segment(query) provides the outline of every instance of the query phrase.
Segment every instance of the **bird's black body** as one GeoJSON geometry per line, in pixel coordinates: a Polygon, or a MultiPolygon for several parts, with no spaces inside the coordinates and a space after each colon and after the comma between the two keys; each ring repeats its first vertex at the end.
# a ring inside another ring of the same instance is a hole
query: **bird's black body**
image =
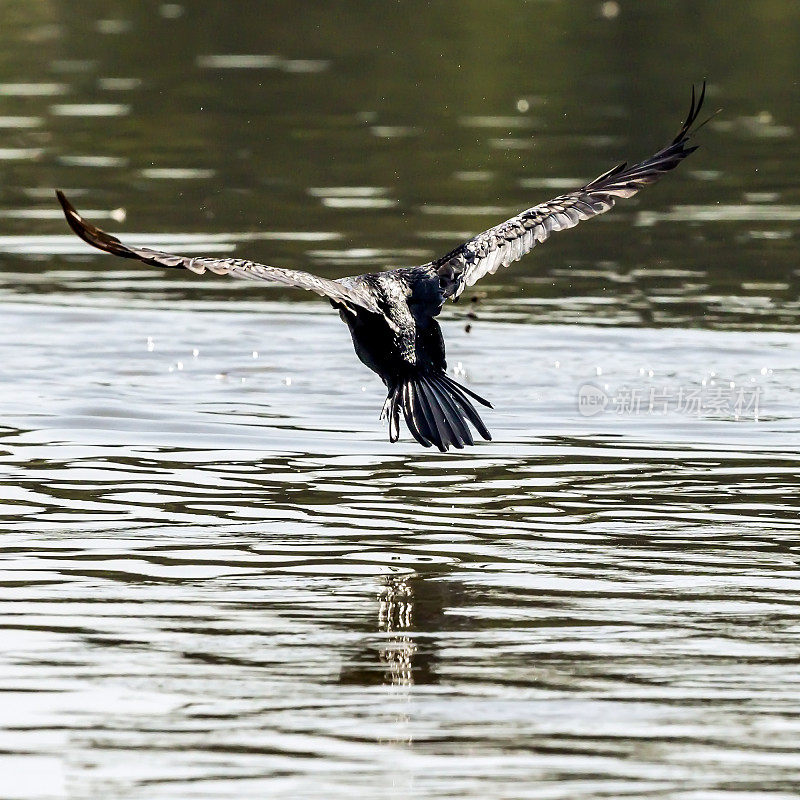
{"type": "Polygon", "coordinates": [[[450,444],[458,448],[474,443],[467,420],[471,421],[485,439],[492,438],[470,401],[469,396],[488,406],[488,402],[458,384],[447,376],[444,340],[437,319],[445,299],[440,277],[431,265],[417,267],[362,275],[347,280],[373,294],[380,313],[357,313],[332,301],[350,330],[355,352],[362,362],[381,377],[389,392],[383,414],[389,420],[390,440],[395,442],[399,436],[399,412],[402,408],[406,423],[415,439],[425,446],[435,445],[445,451],[450,444]]]}
{"type": "Polygon", "coordinates": [[[328,298],[350,330],[356,354],[363,363],[381,377],[389,392],[382,413],[388,420],[390,441],[399,439],[399,416],[401,409],[410,432],[419,443],[446,451],[451,445],[458,448],[474,443],[470,425],[487,441],[492,438],[470,400],[489,406],[489,402],[447,376],[444,341],[437,318],[446,299],[455,299],[480,278],[514,262],[556,231],[564,230],[612,208],[617,198],[629,198],[676,166],[697,148],[687,144],[704,98],[705,84],[698,99],[693,89],[690,111],[676,138],[650,158],[632,165],[621,164],[576,190],[530,208],[467,241],[439,259],[424,265],[331,280],[302,271],[279,268],[239,259],[193,258],[128,246],[84,220],[59,190],[57,194],[72,231],[90,244],[109,253],[160,267],[185,268],[197,273],[212,272],[308,289],[328,298]]]}
{"type": "Polygon", "coordinates": [[[357,355],[363,363],[387,381],[387,377],[402,370],[429,367],[444,368],[444,347],[439,333],[438,342],[430,342],[430,331],[440,329],[435,320],[441,309],[443,301],[438,275],[427,266],[362,275],[347,279],[350,286],[357,285],[370,293],[379,309],[378,313],[354,311],[333,301],[333,306],[339,308],[341,317],[350,329],[357,355]]]}

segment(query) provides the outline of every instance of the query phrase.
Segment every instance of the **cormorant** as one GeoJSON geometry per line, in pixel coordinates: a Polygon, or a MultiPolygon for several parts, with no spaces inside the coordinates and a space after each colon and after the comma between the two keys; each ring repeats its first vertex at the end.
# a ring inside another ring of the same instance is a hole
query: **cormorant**
{"type": "Polygon", "coordinates": [[[675,167],[698,147],[687,145],[705,96],[705,82],[698,98],[693,87],[690,110],[675,139],[651,157],[630,167],[622,163],[580,188],[533,207],[467,241],[439,259],[423,265],[330,280],[301,271],[279,268],[234,258],[184,257],[144,248],[130,247],[84,220],[59,189],[56,193],[71,229],[85,242],[106,252],[159,267],[185,268],[199,274],[206,271],[303,288],[328,298],[350,330],[356,354],[363,363],[380,376],[389,391],[380,417],[388,419],[390,442],[398,440],[400,408],[412,436],[424,447],[435,445],[441,452],[474,444],[469,422],[486,441],[492,438],[470,400],[492,407],[489,402],[447,375],[443,336],[436,318],[447,299],[457,300],[466,287],[519,259],[553,232],[573,227],[612,208],[616,198],[628,198],[675,167]]]}

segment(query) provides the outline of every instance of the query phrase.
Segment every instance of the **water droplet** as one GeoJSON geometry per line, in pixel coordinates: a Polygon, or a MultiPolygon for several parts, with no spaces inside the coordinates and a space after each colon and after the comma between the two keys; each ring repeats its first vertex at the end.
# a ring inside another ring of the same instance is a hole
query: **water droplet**
{"type": "Polygon", "coordinates": [[[620,13],[620,4],[614,0],[606,0],[606,2],[602,2],[600,6],[600,13],[603,18],[608,19],[614,19],[618,17],[620,13]]]}

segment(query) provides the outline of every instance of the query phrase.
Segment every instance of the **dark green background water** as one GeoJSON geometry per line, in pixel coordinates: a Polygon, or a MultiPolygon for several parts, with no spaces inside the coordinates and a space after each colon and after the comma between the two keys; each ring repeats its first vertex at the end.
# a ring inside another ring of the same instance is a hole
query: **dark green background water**
{"type": "Polygon", "coordinates": [[[414,797],[547,798],[656,797],[704,800],[795,797],[800,786],[798,500],[800,272],[796,256],[800,201],[800,4],[793,2],[632,2],[290,3],[6,2],[0,4],[0,601],[2,609],[0,796],[14,798],[414,797]],[[61,186],[89,217],[137,242],[188,254],[229,253],[332,276],[424,262],[515,212],[591,178],[621,160],[644,158],[672,137],[688,108],[691,84],[708,78],[708,112],[724,109],[697,137],[702,148],[679,170],[598,220],[556,236],[515,266],[483,281],[468,334],[469,303],[443,313],[451,371],[496,404],[485,418],[496,440],[460,454],[434,455],[405,440],[392,447],[377,417],[383,388],[354,358],[346,330],[323,302],[287,290],[161,271],[95,254],[67,232],[51,191],[61,186]],[[588,382],[615,397],[656,391],[757,394],[760,407],[738,417],[713,402],[691,410],[614,407],[592,418],[578,414],[577,393],[588,382]]]}

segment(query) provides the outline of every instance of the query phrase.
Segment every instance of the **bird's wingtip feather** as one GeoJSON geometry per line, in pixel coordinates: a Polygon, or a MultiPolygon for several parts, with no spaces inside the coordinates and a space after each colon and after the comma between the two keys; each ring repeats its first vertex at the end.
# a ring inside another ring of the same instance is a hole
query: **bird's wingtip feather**
{"type": "Polygon", "coordinates": [[[106,252],[123,257],[132,258],[139,257],[115,237],[90,223],[82,217],[69,201],[62,190],[56,188],[55,193],[64,213],[67,223],[75,234],[88,244],[106,252]]]}

